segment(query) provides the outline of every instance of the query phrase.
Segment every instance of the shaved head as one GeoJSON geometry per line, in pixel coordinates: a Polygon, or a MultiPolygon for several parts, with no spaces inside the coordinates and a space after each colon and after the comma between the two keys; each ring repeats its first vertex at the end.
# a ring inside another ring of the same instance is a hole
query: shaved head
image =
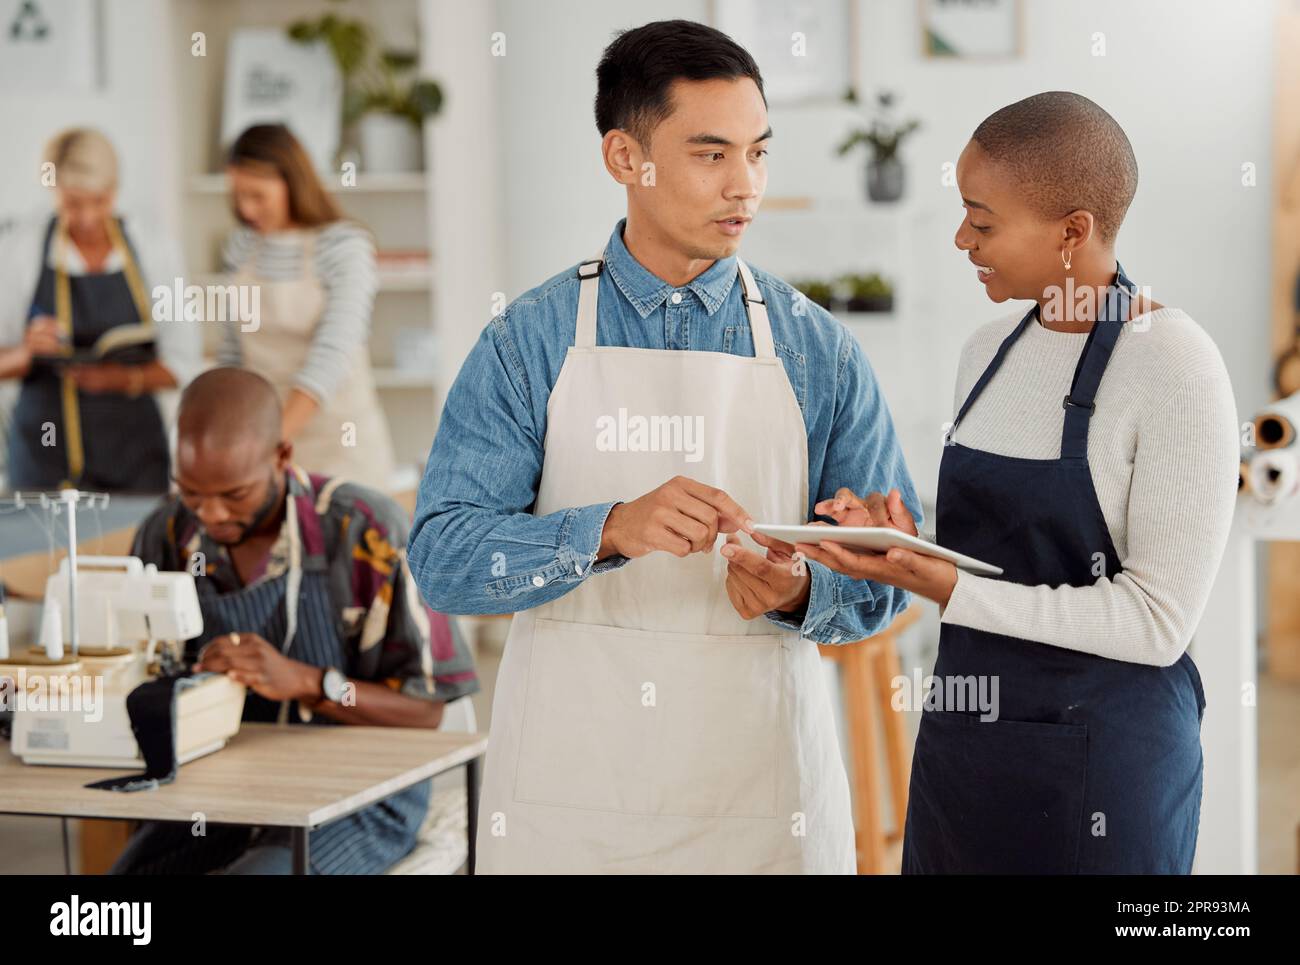
{"type": "Polygon", "coordinates": [[[282,437],[280,401],[274,389],[263,377],[244,369],[225,367],[206,371],[189,384],[182,395],[178,415],[177,455],[174,476],[180,498],[214,540],[225,545],[239,544],[255,533],[274,533],[283,517],[285,480],[293,445],[282,437]]]}
{"type": "Polygon", "coordinates": [[[252,450],[259,456],[274,449],[281,439],[281,406],[274,388],[261,376],[245,369],[221,367],[206,371],[191,382],[181,396],[178,415],[178,436],[181,444],[198,449],[233,449],[252,450]]]}
{"type": "Polygon", "coordinates": [[[1072,211],[1085,210],[1092,213],[1102,242],[1113,242],[1136,191],[1138,180],[1137,162],[1129,140],[1116,120],[1090,99],[1067,91],[1049,91],[1029,97],[994,112],[977,127],[971,138],[990,160],[1007,171],[1027,203],[1049,220],[1060,218],[1072,211]]]}

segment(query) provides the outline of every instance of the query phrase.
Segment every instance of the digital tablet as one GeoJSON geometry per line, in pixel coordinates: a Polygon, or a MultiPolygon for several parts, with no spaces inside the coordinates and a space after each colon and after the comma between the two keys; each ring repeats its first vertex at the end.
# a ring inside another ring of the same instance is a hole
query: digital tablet
{"type": "Polygon", "coordinates": [[[892,528],[770,524],[754,523],[754,530],[791,544],[800,542],[818,544],[823,540],[884,552],[892,547],[898,547],[948,561],[960,568],[977,575],[992,576],[1002,575],[1003,569],[892,528]]]}

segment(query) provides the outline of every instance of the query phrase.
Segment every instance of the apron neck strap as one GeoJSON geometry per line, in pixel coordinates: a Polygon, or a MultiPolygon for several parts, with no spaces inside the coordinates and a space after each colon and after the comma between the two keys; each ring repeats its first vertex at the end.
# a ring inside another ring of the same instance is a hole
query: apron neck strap
{"type": "Polygon", "coordinates": [[[1070,391],[1062,401],[1065,414],[1061,447],[1061,458],[1086,458],[1089,421],[1095,409],[1095,395],[1123,327],[1130,313],[1136,288],[1117,261],[1117,276],[1115,282],[1107,288],[1105,296],[1098,308],[1097,321],[1089,332],[1074,373],[1070,391]]]}
{"type": "Polygon", "coordinates": [[[604,248],[596,256],[578,265],[578,275],[580,282],[577,323],[574,345],[578,348],[591,348],[596,346],[596,328],[599,279],[605,268],[604,248]]]}
{"type": "MultiPolygon", "coordinates": [[[[596,325],[600,276],[605,268],[604,250],[594,257],[579,264],[577,269],[580,285],[574,347],[579,348],[596,348],[596,325]]],[[[749,322],[757,358],[775,358],[775,353],[769,318],[763,297],[748,266],[737,257],[737,266],[742,288],[742,296],[749,322]]]]}
{"type": "Polygon", "coordinates": [[[743,288],[742,295],[750,325],[756,358],[770,359],[775,357],[774,346],[766,305],[749,267],[740,258],[736,259],[743,288]]]}
{"type": "MultiPolygon", "coordinates": [[[[1061,445],[1061,458],[1086,458],[1089,421],[1095,409],[1095,394],[1128,315],[1137,289],[1117,261],[1117,276],[1099,305],[1097,319],[1089,332],[1075,370],[1070,391],[1061,401],[1065,414],[1061,445]]],[[[990,363],[975,384],[945,435],[945,441],[950,441],[957,426],[1000,367],[1012,346],[1039,314],[1039,306],[1035,304],[1016,327],[1002,342],[990,363]]]]}
{"type": "MultiPolygon", "coordinates": [[[[286,633],[281,644],[282,653],[287,654],[297,633],[300,596],[303,576],[302,539],[298,514],[298,495],[294,483],[298,471],[296,466],[291,466],[286,480],[285,507],[289,549],[289,562],[286,576],[285,601],[286,633]]],[[[278,709],[277,722],[282,725],[288,721],[289,700],[282,700],[278,709]]]]}

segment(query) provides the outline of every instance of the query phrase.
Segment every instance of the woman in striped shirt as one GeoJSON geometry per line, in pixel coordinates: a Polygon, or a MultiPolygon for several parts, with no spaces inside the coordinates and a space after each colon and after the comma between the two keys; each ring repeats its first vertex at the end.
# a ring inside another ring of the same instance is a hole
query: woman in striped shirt
{"type": "Polygon", "coordinates": [[[258,317],[250,324],[227,327],[219,355],[221,364],[244,366],[266,377],[276,388],[283,402],[283,433],[295,448],[294,461],[311,471],[352,480],[383,490],[390,489],[394,465],[391,438],[373,383],[367,344],[377,277],[373,239],[363,227],[345,218],[318,178],[305,151],[285,126],[276,124],[251,126],[233,144],[227,161],[234,213],[241,224],[228,239],[223,252],[224,267],[237,284],[256,286],[258,317]]]}

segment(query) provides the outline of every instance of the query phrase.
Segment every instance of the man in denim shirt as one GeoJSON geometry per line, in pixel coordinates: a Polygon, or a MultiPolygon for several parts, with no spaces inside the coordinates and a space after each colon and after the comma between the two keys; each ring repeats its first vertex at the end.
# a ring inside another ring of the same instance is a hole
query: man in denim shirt
{"type": "Polygon", "coordinates": [[[710,27],[676,20],[646,25],[618,36],[600,61],[596,111],[606,169],[627,190],[628,214],[615,226],[601,257],[570,267],[516,300],[486,327],[449,394],[419,496],[408,553],[418,586],[435,611],[516,614],[497,686],[481,813],[479,857],[481,870],[852,870],[852,833],[846,784],[812,642],[849,643],[883,630],[909,601],[905,590],[843,577],[816,563],[797,564],[751,528],[753,522],[801,522],[842,487],[883,493],[895,488],[918,519],[920,507],[877,382],[855,338],[828,313],[767,272],[749,271],[735,255],[764,192],[770,131],[758,68],[744,50],[710,27]]]}

